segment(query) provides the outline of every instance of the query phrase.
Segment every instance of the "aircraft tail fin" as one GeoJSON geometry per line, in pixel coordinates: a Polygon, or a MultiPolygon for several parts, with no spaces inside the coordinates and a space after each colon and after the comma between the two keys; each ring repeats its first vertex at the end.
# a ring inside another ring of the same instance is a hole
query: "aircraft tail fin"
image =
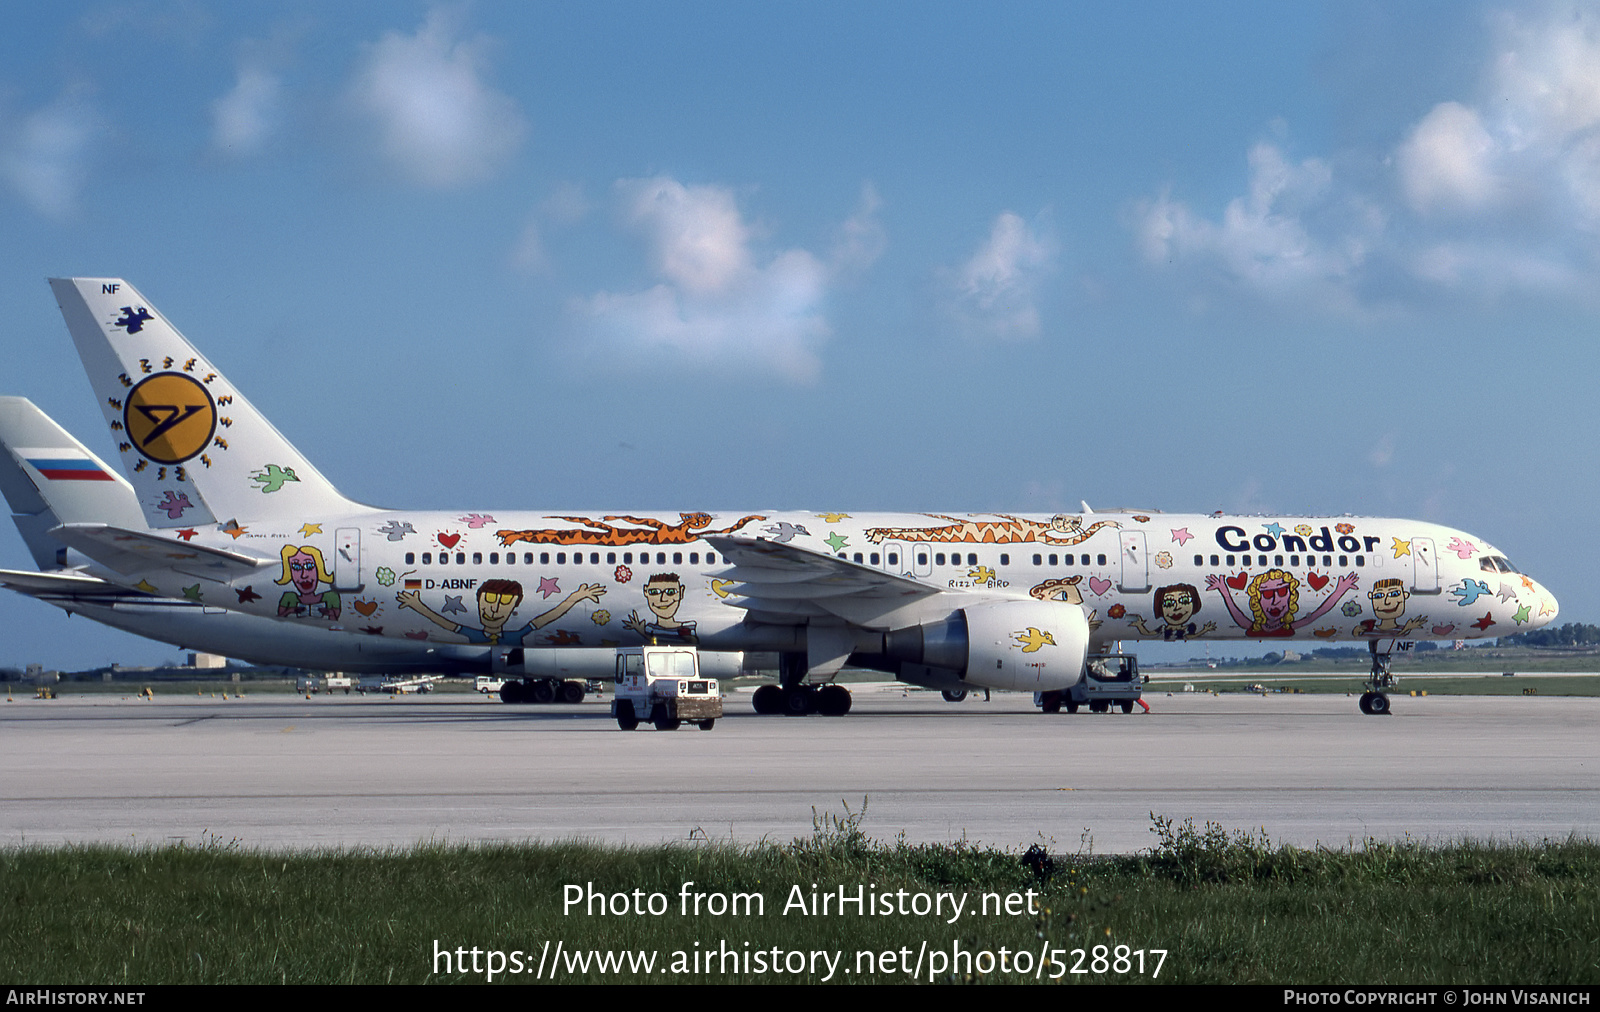
{"type": "Polygon", "coordinates": [[[50,279],[52,288],[130,476],[146,523],[153,528],[187,527],[234,519],[315,518],[363,511],[363,507],[344,498],[135,288],[119,278],[50,279]]]}
{"type": "Polygon", "coordinates": [[[29,552],[42,570],[66,567],[66,545],[46,532],[62,524],[97,523],[143,528],[144,523],[133,487],[27,398],[0,395],[0,487],[29,552]]]}

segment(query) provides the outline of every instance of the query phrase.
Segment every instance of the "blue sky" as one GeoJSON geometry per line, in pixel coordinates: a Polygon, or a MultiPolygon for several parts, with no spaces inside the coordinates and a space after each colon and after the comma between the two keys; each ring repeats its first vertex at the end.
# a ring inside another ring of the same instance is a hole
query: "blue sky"
{"type": "MultiPolygon", "coordinates": [[[[1586,577],[1597,510],[1593,405],[1600,306],[1600,12],[1590,5],[1356,4],[295,4],[123,2],[16,7],[0,40],[0,291],[9,393],[28,395],[110,460],[115,455],[43,278],[71,274],[126,276],[194,341],[349,495],[384,506],[450,508],[1051,510],[1078,506],[1396,515],[1445,522],[1491,541],[1558,594],[1563,620],[1596,621],[1600,594],[1586,577]]],[[[69,667],[174,654],[8,595],[0,599],[10,661],[69,667]]],[[[0,539],[0,565],[28,564],[15,536],[0,539]]]]}

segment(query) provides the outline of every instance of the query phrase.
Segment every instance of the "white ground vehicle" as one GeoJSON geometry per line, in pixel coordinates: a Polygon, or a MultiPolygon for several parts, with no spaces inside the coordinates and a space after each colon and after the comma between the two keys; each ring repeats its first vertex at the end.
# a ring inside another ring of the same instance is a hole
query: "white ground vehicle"
{"type": "Polygon", "coordinates": [[[1131,712],[1135,702],[1141,698],[1143,680],[1138,672],[1137,657],[1126,654],[1089,654],[1086,658],[1082,674],[1078,683],[1066,689],[1050,692],[1035,693],[1034,702],[1048,713],[1058,713],[1064,706],[1069,713],[1076,713],[1080,706],[1087,705],[1092,712],[1107,712],[1114,703],[1125,713],[1131,712]]]}
{"type": "Polygon", "coordinates": [[[657,730],[674,730],[684,722],[696,723],[701,730],[710,730],[724,711],[718,680],[701,677],[698,652],[694,647],[674,646],[642,646],[617,649],[615,663],[615,691],[611,711],[622,730],[635,730],[642,721],[650,721],[657,730]]]}
{"type": "Polygon", "coordinates": [[[347,676],[335,674],[303,676],[297,680],[297,691],[303,694],[307,693],[314,694],[325,692],[331,694],[337,690],[342,690],[347,696],[355,685],[355,680],[347,676]]]}

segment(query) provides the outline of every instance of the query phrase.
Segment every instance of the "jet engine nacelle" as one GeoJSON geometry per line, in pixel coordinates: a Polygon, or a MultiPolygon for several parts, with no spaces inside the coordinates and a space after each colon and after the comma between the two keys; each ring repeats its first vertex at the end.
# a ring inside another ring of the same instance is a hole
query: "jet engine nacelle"
{"type": "Polygon", "coordinates": [[[944,621],[892,632],[885,638],[886,654],[903,662],[902,679],[941,688],[952,676],[964,685],[1012,691],[1036,692],[1063,689],[1079,682],[1088,648],[1089,628],[1082,610],[1075,605],[1044,601],[1013,601],[978,604],[957,610],[944,621]]]}

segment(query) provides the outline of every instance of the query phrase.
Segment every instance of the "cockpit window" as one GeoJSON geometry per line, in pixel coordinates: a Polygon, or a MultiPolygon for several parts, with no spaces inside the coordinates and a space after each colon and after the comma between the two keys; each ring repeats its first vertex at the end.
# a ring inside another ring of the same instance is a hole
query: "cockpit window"
{"type": "Polygon", "coordinates": [[[1480,567],[1482,571],[1520,574],[1520,571],[1503,556],[1485,556],[1480,558],[1480,567]]]}

